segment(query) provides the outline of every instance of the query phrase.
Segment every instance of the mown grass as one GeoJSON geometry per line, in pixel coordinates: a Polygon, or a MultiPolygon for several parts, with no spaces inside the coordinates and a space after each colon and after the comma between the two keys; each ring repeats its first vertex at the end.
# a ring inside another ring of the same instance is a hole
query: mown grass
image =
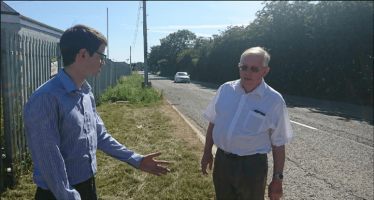
{"type": "Polygon", "coordinates": [[[149,107],[137,107],[132,105],[120,104],[111,104],[100,107],[99,111],[109,132],[120,142],[124,144],[131,149],[143,155],[160,151],[164,153],[156,160],[166,160],[172,162],[168,167],[171,171],[169,174],[159,177],[142,172],[133,168],[106,155],[102,152],[98,152],[98,172],[96,176],[97,182],[98,192],[101,199],[214,199],[214,188],[211,176],[203,176],[201,172],[200,161],[200,157],[192,153],[195,147],[187,145],[186,142],[172,135],[177,127],[168,123],[172,119],[157,110],[164,102],[150,104],[149,107]]]}
{"type": "MultiPolygon", "coordinates": [[[[195,154],[194,152],[198,151],[202,152],[202,146],[198,147],[190,144],[180,137],[173,135],[176,131],[184,133],[187,130],[179,130],[179,126],[172,123],[175,119],[167,115],[160,111],[161,107],[169,106],[162,96],[162,94],[159,94],[152,88],[145,89],[154,91],[147,91],[146,95],[142,97],[133,97],[133,95],[142,94],[141,88],[134,84],[135,89],[127,86],[117,86],[102,97],[107,99],[102,101],[100,106],[97,109],[109,133],[118,141],[123,144],[128,148],[142,155],[160,152],[164,153],[155,160],[165,160],[172,163],[167,167],[172,171],[169,174],[159,177],[145,173],[107,155],[101,151],[97,151],[98,171],[95,176],[99,199],[105,200],[124,199],[214,199],[215,197],[212,175],[203,176],[201,172],[200,163],[201,156],[195,154]],[[123,96],[118,94],[131,94],[128,99],[117,98],[116,101],[129,101],[125,102],[108,103],[114,95],[123,96]],[[145,103],[149,99],[159,99],[156,101],[152,101],[145,103]],[[132,92],[123,92],[123,87],[132,92]],[[152,98],[148,96],[158,94],[152,98]]],[[[20,183],[12,190],[9,189],[0,195],[2,199],[34,199],[35,192],[37,187],[33,182],[32,177],[32,173],[21,176],[20,183]]],[[[126,84],[126,80],[134,83],[139,80],[139,75],[133,75],[118,84],[126,84]]],[[[187,138],[195,135],[186,134],[187,138]]]]}

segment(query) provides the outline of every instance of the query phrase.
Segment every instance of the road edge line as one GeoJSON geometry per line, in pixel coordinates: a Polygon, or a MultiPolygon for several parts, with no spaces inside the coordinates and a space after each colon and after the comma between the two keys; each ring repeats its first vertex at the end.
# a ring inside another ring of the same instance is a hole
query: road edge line
{"type": "MultiPolygon", "coordinates": [[[[189,121],[182,113],[180,113],[178,109],[174,106],[165,98],[166,100],[172,107],[184,120],[195,132],[197,136],[197,137],[205,146],[205,135],[203,135],[201,131],[200,131],[190,122],[189,121]]],[[[215,157],[217,149],[217,146],[214,144],[213,143],[212,152],[213,156],[215,157]]]]}

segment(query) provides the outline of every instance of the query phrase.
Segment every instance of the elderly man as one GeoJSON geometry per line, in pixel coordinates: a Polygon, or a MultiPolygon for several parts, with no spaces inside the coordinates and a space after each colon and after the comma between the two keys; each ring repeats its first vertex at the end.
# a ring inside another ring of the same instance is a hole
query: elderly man
{"type": "Polygon", "coordinates": [[[293,132],[291,126],[285,102],[281,95],[276,91],[265,83],[264,78],[271,69],[267,66],[270,60],[270,56],[262,47],[254,47],[247,50],[242,54],[238,65],[240,76],[239,80],[231,81],[221,85],[205,112],[202,116],[209,121],[209,125],[206,135],[206,140],[204,154],[201,161],[203,175],[207,173],[206,169],[208,164],[212,170],[213,158],[211,150],[214,143],[218,147],[214,163],[213,178],[217,199],[264,199],[268,168],[267,155],[272,150],[274,161],[274,172],[272,180],[269,186],[269,196],[271,200],[278,199],[282,196],[282,189],[283,171],[285,159],[285,144],[294,140],[293,132]]]}

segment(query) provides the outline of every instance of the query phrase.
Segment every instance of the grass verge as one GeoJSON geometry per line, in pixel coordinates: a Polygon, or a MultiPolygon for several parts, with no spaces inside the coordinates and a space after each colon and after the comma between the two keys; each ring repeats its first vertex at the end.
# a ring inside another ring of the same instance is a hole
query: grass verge
{"type": "Polygon", "coordinates": [[[97,154],[99,161],[98,172],[96,176],[97,180],[98,193],[101,199],[214,199],[215,196],[213,183],[211,175],[207,176],[202,175],[200,164],[200,160],[203,150],[203,145],[197,138],[194,132],[172,108],[165,100],[148,105],[148,107],[138,107],[134,105],[124,104],[119,103],[103,106],[98,109],[99,113],[103,118],[109,133],[120,142],[124,144],[129,148],[143,155],[161,151],[163,154],[156,160],[166,160],[172,163],[167,167],[172,171],[167,176],[157,177],[137,170],[100,152],[97,154]]]}
{"type": "Polygon", "coordinates": [[[127,77],[123,77],[119,80],[114,88],[108,87],[105,93],[101,95],[100,99],[97,103],[97,105],[103,105],[109,102],[123,101],[127,101],[132,104],[149,103],[156,102],[162,98],[163,94],[159,94],[157,91],[152,88],[148,88],[142,89],[140,84],[145,80],[142,76],[137,74],[133,74],[127,77]]]}
{"type": "MultiPolygon", "coordinates": [[[[124,199],[214,199],[215,195],[212,177],[212,173],[206,177],[202,175],[200,164],[204,146],[197,138],[194,132],[163,97],[155,91],[159,100],[148,103],[142,103],[148,98],[140,98],[144,101],[135,101],[127,100],[127,102],[106,103],[111,99],[100,102],[102,103],[97,109],[109,133],[118,141],[123,144],[128,148],[140,154],[144,155],[161,151],[163,154],[155,159],[169,161],[172,163],[167,167],[172,171],[167,175],[159,177],[137,170],[123,162],[117,160],[97,150],[98,173],[95,175],[99,199],[105,200],[124,199]]],[[[21,175],[19,184],[12,190],[9,189],[1,194],[1,199],[34,199],[35,192],[37,187],[33,182],[32,177],[32,173],[25,175],[21,175]]],[[[142,94],[136,89],[132,89],[133,94],[142,94]]],[[[137,81],[138,77],[133,77],[132,81],[137,81]]],[[[152,87],[148,89],[154,91],[152,87]]]]}

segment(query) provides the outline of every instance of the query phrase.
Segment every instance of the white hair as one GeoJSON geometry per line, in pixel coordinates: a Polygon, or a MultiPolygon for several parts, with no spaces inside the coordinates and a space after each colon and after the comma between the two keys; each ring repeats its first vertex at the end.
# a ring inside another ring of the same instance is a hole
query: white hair
{"type": "Polygon", "coordinates": [[[268,63],[270,62],[270,56],[267,51],[266,51],[261,47],[253,47],[248,49],[243,52],[240,59],[240,63],[242,62],[243,58],[244,58],[250,55],[255,55],[262,56],[264,57],[263,66],[264,67],[268,67],[268,63]]]}

